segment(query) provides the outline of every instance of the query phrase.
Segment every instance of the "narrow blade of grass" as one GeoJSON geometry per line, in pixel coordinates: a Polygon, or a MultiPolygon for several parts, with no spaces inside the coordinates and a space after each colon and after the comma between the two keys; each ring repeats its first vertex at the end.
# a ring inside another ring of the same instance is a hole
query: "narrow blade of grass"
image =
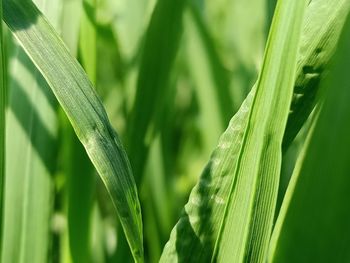
{"type": "Polygon", "coordinates": [[[70,254],[73,262],[89,262],[92,256],[91,249],[91,230],[92,210],[94,202],[95,186],[95,182],[94,170],[88,157],[70,125],[66,130],[65,137],[66,137],[65,144],[68,146],[64,155],[65,156],[66,164],[65,170],[67,178],[67,204],[68,224],[69,242],[70,254]],[[79,162],[79,166],[75,165],[79,162]]]}
{"type": "Polygon", "coordinates": [[[55,164],[56,140],[57,132],[56,101],[47,86],[45,81],[20,47],[14,46],[15,54],[10,59],[9,64],[10,68],[9,85],[9,107],[7,116],[6,183],[4,210],[4,230],[3,237],[5,241],[2,247],[2,262],[25,262],[30,261],[47,262],[50,241],[49,237],[50,221],[52,211],[53,193],[53,175],[55,164]]]}
{"type": "Polygon", "coordinates": [[[193,3],[185,14],[185,31],[186,55],[188,59],[189,69],[192,78],[194,82],[194,86],[199,103],[201,115],[200,117],[201,127],[203,131],[203,137],[205,153],[209,155],[228,123],[233,113],[233,103],[229,87],[229,74],[224,68],[218,54],[215,49],[214,43],[203,20],[200,13],[193,3]]]}
{"type": "MultiPolygon", "coordinates": [[[[85,262],[91,255],[89,248],[90,227],[92,200],[93,178],[94,178],[92,165],[87,155],[85,150],[81,145],[68,119],[62,111],[59,111],[60,119],[61,135],[60,154],[62,165],[62,170],[65,180],[65,187],[61,196],[64,213],[67,217],[67,226],[60,236],[60,261],[65,263],[74,262],[80,259],[85,262]],[[79,166],[75,165],[79,162],[79,166]]],[[[60,30],[62,38],[71,53],[74,57],[78,56],[79,31],[82,15],[82,1],[78,0],[65,1],[62,4],[63,9],[62,16],[62,21],[60,24],[60,30]]]]}
{"type": "Polygon", "coordinates": [[[75,59],[71,56],[61,40],[43,16],[32,3],[25,1],[9,1],[4,1],[4,19],[8,26],[48,83],[68,117],[79,139],[84,146],[89,156],[105,185],[111,197],[117,211],[135,260],[139,262],[143,262],[143,252],[142,229],[141,212],[135,184],[129,162],[123,147],[116,133],[110,123],[101,102],[86,75],[75,59]]]}
{"type": "MultiPolygon", "coordinates": [[[[281,148],[284,131],[287,121],[290,103],[292,99],[294,79],[297,62],[297,54],[303,19],[307,1],[279,1],[276,8],[267,44],[262,70],[256,85],[256,91],[250,111],[246,128],[238,155],[237,165],[231,183],[230,195],[226,200],[217,195],[213,196],[216,202],[226,206],[219,232],[219,236],[215,242],[214,253],[212,259],[219,262],[226,262],[233,258],[237,259],[237,262],[261,262],[265,258],[271,231],[278,189],[279,176],[282,156],[281,148]]],[[[220,147],[225,148],[224,144],[220,147]]]]}
{"type": "Polygon", "coordinates": [[[71,54],[77,54],[78,45],[77,44],[79,39],[80,19],[82,15],[82,0],[62,0],[62,17],[61,22],[62,34],[61,34],[71,54]]]}
{"type": "MultiPolygon", "coordinates": [[[[92,228],[93,210],[96,184],[95,171],[84,149],[78,139],[67,118],[64,118],[64,130],[62,135],[64,142],[62,146],[64,150],[63,156],[64,160],[64,170],[66,177],[66,194],[65,199],[67,206],[68,232],[69,254],[73,262],[89,262],[93,256],[92,251],[92,228]]],[[[79,46],[78,52],[81,63],[92,83],[96,86],[96,40],[97,38],[95,24],[95,11],[96,5],[95,0],[84,0],[81,4],[83,5],[81,16],[73,16],[65,18],[70,21],[69,26],[65,26],[62,30],[63,40],[71,45],[71,54],[77,56],[74,52],[77,50],[73,47],[79,46]],[[80,21],[80,36],[79,40],[72,36],[68,39],[65,38],[71,35],[69,33],[71,25],[77,25],[80,21]]]]}
{"type": "Polygon", "coordinates": [[[299,52],[297,75],[291,110],[288,120],[286,131],[283,141],[283,148],[285,151],[294,139],[314,108],[321,78],[335,50],[341,29],[344,23],[346,16],[350,9],[350,2],[347,0],[312,0],[308,7],[302,39],[303,44],[299,52]]]}
{"type": "MultiPolygon", "coordinates": [[[[0,248],[2,247],[2,242],[3,220],[3,213],[4,191],[5,169],[5,120],[6,98],[6,83],[5,79],[6,73],[6,66],[5,62],[3,30],[2,19],[3,15],[2,4],[2,0],[0,3],[0,22],[1,20],[0,27],[0,135],[0,193],[0,248]]],[[[0,257],[2,253],[0,249],[0,257]]]]}
{"type": "Polygon", "coordinates": [[[128,153],[131,159],[131,163],[134,169],[136,180],[139,184],[141,178],[147,157],[149,140],[146,143],[146,137],[153,133],[150,130],[151,124],[157,126],[156,117],[157,113],[160,114],[164,105],[164,98],[167,94],[170,75],[177,51],[182,30],[182,16],[186,0],[172,1],[174,0],[158,0],[151,18],[149,26],[146,33],[142,57],[141,59],[134,104],[131,115],[128,136],[128,153]]]}
{"type": "MultiPolygon", "coordinates": [[[[3,243],[1,262],[26,262],[30,261],[41,262],[47,262],[50,248],[50,224],[53,200],[53,178],[56,162],[57,118],[56,114],[57,104],[52,93],[36,68],[18,44],[11,39],[8,46],[11,51],[9,58],[9,102],[7,114],[6,142],[7,146],[6,155],[6,184],[4,208],[4,229],[3,238],[7,241],[3,243]]],[[[45,8],[46,1],[37,0],[36,3],[46,12],[58,2],[52,0],[49,8],[45,8]]],[[[58,14],[49,14],[49,18],[55,25],[58,20],[58,14]]]]}
{"type": "Polygon", "coordinates": [[[215,41],[217,50],[225,66],[230,71],[230,87],[234,104],[231,106],[236,112],[257,78],[261,66],[264,49],[271,21],[267,17],[268,12],[267,5],[268,0],[251,0],[247,1],[237,0],[232,0],[228,1],[192,1],[199,3],[204,3],[198,8],[207,22],[207,26],[215,41]]]}
{"type": "Polygon", "coordinates": [[[82,61],[82,64],[86,72],[93,84],[96,84],[96,61],[97,57],[96,56],[97,52],[96,48],[97,42],[96,19],[96,0],[83,0],[83,10],[81,19],[80,30],[80,38],[79,45],[80,57],[82,61]]]}
{"type": "MultiPolygon", "coordinates": [[[[168,243],[163,252],[163,259],[176,258],[185,260],[200,255],[205,258],[211,255],[213,248],[212,244],[218,236],[218,230],[217,226],[223,217],[224,211],[223,207],[215,203],[213,198],[208,200],[207,196],[215,194],[226,200],[228,196],[232,174],[236,166],[237,156],[243,136],[243,132],[246,126],[248,115],[247,111],[251,106],[255,89],[253,89],[237,113],[232,119],[228,128],[220,139],[219,146],[229,141],[228,149],[224,150],[217,146],[210,160],[202,174],[199,181],[192,191],[188,203],[185,207],[185,211],[173,230],[168,243]],[[221,155],[221,159],[217,164],[217,169],[213,170],[212,165],[221,155]],[[192,252],[198,250],[198,254],[192,252]]],[[[340,30],[343,24],[344,16],[349,8],[349,1],[333,1],[330,5],[328,0],[315,0],[308,6],[302,35],[301,50],[298,60],[296,83],[294,89],[293,104],[297,110],[297,101],[305,103],[305,105],[314,104],[314,98],[319,86],[319,80],[324,74],[324,69],[327,65],[336,45],[340,30]],[[318,74],[308,74],[303,71],[304,67],[321,69],[318,74]]],[[[294,125],[297,118],[289,122],[284,137],[290,137],[298,132],[302,124],[294,125]]],[[[308,106],[301,111],[295,117],[306,119],[313,107],[308,106]]],[[[284,148],[288,147],[289,143],[284,143],[284,148]]]]}
{"type": "Polygon", "coordinates": [[[350,54],[349,50],[350,40],[350,16],[348,16],[334,60],[334,64],[324,82],[319,113],[318,117],[309,135],[302,154],[299,159],[286,194],[274,231],[270,247],[270,257],[269,262],[350,262],[350,253],[348,246],[350,239],[350,211],[348,207],[350,181],[349,174],[350,152],[350,124],[349,120],[350,112],[350,89],[349,80],[350,54]]]}
{"type": "Polygon", "coordinates": [[[146,28],[149,21],[150,16],[155,4],[158,1],[154,0],[139,1],[137,0],[121,0],[117,1],[111,0],[105,0],[109,10],[113,10],[112,11],[114,15],[112,23],[113,31],[115,32],[118,39],[118,46],[122,59],[128,63],[132,61],[137,54],[146,28]]]}

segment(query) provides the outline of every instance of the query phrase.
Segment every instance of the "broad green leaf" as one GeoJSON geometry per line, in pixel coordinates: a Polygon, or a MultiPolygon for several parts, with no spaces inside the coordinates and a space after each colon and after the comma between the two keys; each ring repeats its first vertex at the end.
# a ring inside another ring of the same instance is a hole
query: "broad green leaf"
{"type": "Polygon", "coordinates": [[[30,57],[49,85],[68,117],[79,139],[82,143],[106,187],[111,197],[123,227],[135,260],[139,262],[143,262],[143,252],[142,229],[141,212],[135,184],[129,162],[123,147],[116,133],[110,123],[101,102],[86,75],[75,59],[71,56],[61,40],[43,16],[34,5],[26,1],[13,1],[9,0],[4,2],[4,19],[8,26],[23,48],[30,57]]]}
{"type": "MultiPolygon", "coordinates": [[[[2,246],[2,241],[3,219],[3,205],[4,189],[5,167],[5,119],[6,97],[6,85],[5,81],[6,71],[4,48],[3,29],[2,21],[0,27],[0,249],[2,246]]],[[[0,22],[3,16],[2,4],[2,0],[0,3],[0,22]]],[[[0,252],[0,258],[2,253],[0,252]]]]}
{"type": "MultiPolygon", "coordinates": [[[[237,113],[232,119],[229,126],[220,139],[219,145],[226,145],[227,149],[217,147],[213,153],[211,159],[202,174],[199,181],[192,191],[189,201],[181,218],[173,230],[168,244],[165,248],[163,254],[163,260],[171,257],[176,258],[181,262],[192,256],[197,257],[201,254],[205,259],[211,256],[213,245],[218,235],[218,227],[224,215],[224,207],[215,202],[215,198],[208,198],[208,196],[220,196],[224,201],[228,199],[232,175],[236,166],[237,158],[248,116],[248,110],[251,106],[255,90],[253,89],[237,113]],[[217,168],[213,169],[215,163],[217,168]]],[[[344,21],[344,15],[350,7],[348,1],[313,0],[312,4],[308,6],[302,34],[301,46],[298,59],[297,74],[293,100],[294,106],[297,100],[302,101],[306,105],[314,103],[314,98],[319,86],[319,78],[322,76],[335,47],[339,33],[344,21]],[[304,67],[309,68],[322,68],[319,74],[311,75],[303,71],[304,67]]],[[[302,124],[294,125],[297,118],[289,122],[285,137],[290,137],[298,132],[302,124]]],[[[299,118],[306,119],[313,107],[307,106],[304,112],[299,112],[299,118]]]]}
{"type": "Polygon", "coordinates": [[[350,181],[349,174],[350,152],[350,124],[349,120],[350,112],[350,90],[349,79],[350,57],[349,47],[350,43],[350,15],[348,15],[330,72],[322,82],[322,94],[317,117],[298,161],[285,197],[272,237],[270,248],[269,262],[350,262],[350,252],[348,248],[350,237],[350,211],[348,207],[350,181]]]}
{"type": "Polygon", "coordinates": [[[148,151],[148,145],[153,135],[151,128],[152,123],[154,127],[158,125],[156,118],[162,111],[164,107],[165,97],[168,92],[170,74],[176,55],[182,31],[182,16],[184,9],[186,0],[172,1],[174,0],[158,0],[151,18],[145,37],[142,56],[140,62],[138,79],[134,104],[130,118],[130,123],[128,129],[128,153],[131,159],[131,163],[134,170],[137,184],[139,183],[142,175],[148,151]]]}

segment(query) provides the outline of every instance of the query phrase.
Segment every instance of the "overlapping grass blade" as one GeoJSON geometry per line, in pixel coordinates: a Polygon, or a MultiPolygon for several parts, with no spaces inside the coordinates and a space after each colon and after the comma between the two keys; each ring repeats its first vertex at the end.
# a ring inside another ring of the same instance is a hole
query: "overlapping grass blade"
{"type": "MultiPolygon", "coordinates": [[[[66,202],[67,206],[68,232],[69,254],[73,262],[89,262],[92,258],[92,225],[95,190],[96,184],[95,171],[84,149],[78,139],[67,119],[65,119],[64,125],[64,132],[62,136],[65,141],[62,146],[64,150],[63,156],[64,160],[64,171],[66,175],[66,202]]],[[[80,23],[80,37],[79,42],[74,43],[75,38],[67,39],[71,26],[67,26],[62,29],[63,40],[71,45],[70,50],[73,56],[76,49],[71,46],[79,47],[78,52],[81,63],[92,83],[96,86],[96,42],[97,38],[95,24],[95,1],[86,0],[81,3],[83,7],[81,16],[73,16],[69,17],[70,24],[74,25],[80,23]]]]}
{"type": "Polygon", "coordinates": [[[34,5],[26,1],[13,1],[9,0],[4,2],[4,19],[8,26],[48,83],[71,122],[78,137],[83,144],[90,158],[103,181],[110,195],[115,206],[136,262],[143,262],[143,248],[141,212],[136,187],[127,156],[116,133],[111,126],[106,113],[98,97],[86,75],[80,66],[71,56],[59,37],[34,5]]]}
{"type": "MultiPolygon", "coordinates": [[[[246,109],[250,108],[255,90],[253,89],[241,108],[231,121],[227,130],[221,137],[219,144],[229,143],[227,151],[217,147],[198,183],[192,191],[189,202],[185,207],[185,212],[173,230],[168,244],[163,253],[163,258],[167,259],[173,257],[183,261],[192,255],[196,256],[201,255],[205,258],[211,255],[213,241],[218,235],[218,228],[216,227],[223,217],[223,207],[215,203],[213,198],[208,200],[207,196],[215,194],[227,200],[230,182],[232,178],[232,174],[236,166],[237,156],[248,116],[246,109]],[[212,170],[212,165],[221,155],[222,159],[217,164],[220,169],[212,170]],[[198,250],[198,254],[192,252],[198,250]]],[[[327,65],[336,45],[339,33],[344,21],[344,16],[349,8],[349,1],[334,1],[330,4],[328,0],[314,0],[307,10],[302,37],[300,53],[298,60],[296,84],[294,91],[293,104],[297,109],[297,101],[305,103],[304,111],[298,113],[293,120],[288,122],[285,138],[294,136],[299,130],[302,124],[294,125],[298,118],[306,119],[313,107],[308,105],[314,104],[314,98],[319,86],[319,79],[324,73],[324,69],[327,65]],[[321,69],[317,74],[309,74],[304,69],[314,68],[321,69]]],[[[287,149],[288,143],[283,143],[287,149]]]]}
{"type": "MultiPolygon", "coordinates": [[[[304,127],[304,135],[299,136],[299,140],[304,141],[307,128],[304,124],[315,105],[317,94],[322,76],[327,72],[328,64],[336,47],[337,41],[347,13],[350,8],[350,2],[346,0],[329,2],[321,0],[313,0],[309,5],[307,10],[303,38],[309,42],[304,41],[299,53],[299,65],[297,70],[298,74],[295,85],[294,95],[283,143],[283,150],[286,154],[284,163],[285,167],[289,165],[286,163],[291,161],[291,153],[297,148],[295,143],[292,150],[287,152],[289,146],[296,136],[301,128],[304,127]]],[[[293,166],[287,174],[281,174],[281,179],[278,204],[276,210],[278,212],[284,196],[295,162],[292,160],[293,166]]]]}
{"type": "Polygon", "coordinates": [[[274,231],[271,246],[269,262],[348,262],[350,258],[350,252],[348,248],[350,233],[350,211],[348,207],[350,179],[349,174],[350,152],[350,124],[349,120],[350,112],[350,89],[349,80],[350,54],[349,50],[350,40],[350,14],[345,24],[334,61],[328,76],[324,79],[319,113],[313,126],[298,162],[284,200],[274,231]]]}
{"type": "MultiPolygon", "coordinates": [[[[93,204],[94,177],[92,165],[85,151],[77,137],[68,119],[62,111],[60,111],[61,142],[60,147],[60,154],[62,166],[62,171],[65,176],[65,187],[62,196],[63,209],[67,217],[67,226],[62,232],[60,240],[60,256],[61,262],[76,262],[77,260],[86,261],[91,257],[91,253],[89,244],[91,233],[90,229],[91,223],[91,211],[93,204]]],[[[79,27],[82,15],[82,1],[77,1],[63,1],[63,6],[62,21],[60,24],[60,33],[71,54],[77,58],[78,46],[79,27]]]]}
{"type": "Polygon", "coordinates": [[[182,31],[182,16],[186,0],[173,1],[171,0],[158,0],[151,18],[149,26],[146,32],[143,49],[143,53],[141,58],[134,105],[132,110],[128,132],[128,153],[131,159],[131,163],[134,169],[136,180],[138,184],[142,175],[148,150],[148,143],[146,139],[150,140],[153,135],[151,129],[151,123],[155,126],[159,125],[156,120],[157,114],[159,115],[164,107],[164,98],[168,92],[170,72],[176,56],[180,38],[182,31]]]}
{"type": "Polygon", "coordinates": [[[305,122],[315,105],[320,80],[333,54],[336,47],[340,32],[344,23],[345,18],[350,8],[350,2],[347,0],[333,0],[329,1],[321,0],[313,0],[309,5],[307,11],[306,18],[302,40],[303,44],[299,53],[297,75],[292,105],[283,142],[283,148],[286,150],[297,134],[305,122]]]}
{"type": "MultiPolygon", "coordinates": [[[[240,262],[262,262],[266,255],[270,235],[277,196],[282,155],[281,148],[284,131],[288,116],[289,106],[292,99],[294,79],[297,62],[297,55],[306,1],[278,1],[270,32],[261,73],[256,85],[256,91],[250,111],[246,128],[238,155],[237,165],[232,177],[230,193],[227,199],[214,195],[216,202],[226,206],[224,214],[219,231],[219,235],[216,240],[212,260],[226,262],[233,258],[240,262]]],[[[225,143],[220,147],[225,148],[225,143]]]]}

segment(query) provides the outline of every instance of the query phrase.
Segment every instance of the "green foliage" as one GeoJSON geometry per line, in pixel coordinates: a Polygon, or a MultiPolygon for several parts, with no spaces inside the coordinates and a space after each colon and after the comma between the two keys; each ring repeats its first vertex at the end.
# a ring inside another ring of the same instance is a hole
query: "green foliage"
{"type": "Polygon", "coordinates": [[[349,68],[350,54],[348,49],[350,42],[350,17],[348,15],[330,71],[323,81],[321,96],[314,123],[297,163],[278,218],[271,242],[270,262],[308,262],[312,261],[323,262],[347,262],[350,258],[350,253],[346,248],[349,241],[349,221],[350,217],[349,210],[344,202],[349,196],[348,188],[349,178],[349,138],[350,126],[346,120],[350,113],[350,107],[349,103],[350,93],[347,69],[349,68]]]}
{"type": "Polygon", "coordinates": [[[1,262],[58,262],[62,263],[155,262],[342,262],[350,260],[347,247],[350,224],[347,206],[349,149],[349,86],[346,72],[349,67],[350,0],[217,0],[117,0],[2,0],[0,7],[0,15],[7,26],[0,29],[0,188],[1,262]]]}
{"type": "MultiPolygon", "coordinates": [[[[3,26],[1,22],[0,28],[0,129],[1,133],[0,138],[0,248],[2,245],[2,241],[3,215],[4,189],[4,183],[5,159],[5,120],[6,98],[6,84],[5,80],[6,72],[6,68],[4,51],[3,26]]],[[[2,1],[0,4],[0,15],[1,21],[3,16],[2,1]]],[[[1,251],[0,254],[1,257],[1,251]]]]}
{"type": "Polygon", "coordinates": [[[6,1],[4,5],[5,14],[4,18],[9,27],[19,41],[26,52],[35,63],[65,111],[78,137],[81,141],[105,184],[115,206],[131,247],[136,261],[143,261],[142,229],[141,212],[134,181],[128,159],[116,133],[110,125],[106,112],[86,75],[82,69],[69,53],[53,29],[43,17],[38,9],[29,2],[18,2],[6,1]],[[17,19],[18,15],[22,19],[17,19]]]}

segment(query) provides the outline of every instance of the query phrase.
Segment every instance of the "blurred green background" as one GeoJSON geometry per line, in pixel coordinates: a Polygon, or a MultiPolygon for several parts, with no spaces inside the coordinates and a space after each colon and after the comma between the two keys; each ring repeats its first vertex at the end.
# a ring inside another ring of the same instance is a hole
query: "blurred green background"
{"type": "MultiPolygon", "coordinates": [[[[70,51],[79,61],[89,76],[105,106],[112,124],[120,136],[130,159],[140,198],[144,225],[145,262],[157,262],[192,188],[196,182],[225,128],[256,80],[262,61],[265,44],[276,0],[98,0],[34,0],[36,4],[59,33],[70,51]]],[[[8,93],[6,169],[10,179],[6,180],[5,203],[5,250],[17,243],[36,242],[27,240],[19,233],[37,236],[41,246],[34,246],[29,252],[41,262],[105,262],[132,262],[132,258],[113,206],[107,193],[70,125],[44,80],[14,39],[8,33],[8,93]],[[27,218],[28,208],[36,216],[32,219],[27,218]]],[[[295,143],[286,156],[283,170],[284,178],[289,178],[299,144],[295,143]]]]}

